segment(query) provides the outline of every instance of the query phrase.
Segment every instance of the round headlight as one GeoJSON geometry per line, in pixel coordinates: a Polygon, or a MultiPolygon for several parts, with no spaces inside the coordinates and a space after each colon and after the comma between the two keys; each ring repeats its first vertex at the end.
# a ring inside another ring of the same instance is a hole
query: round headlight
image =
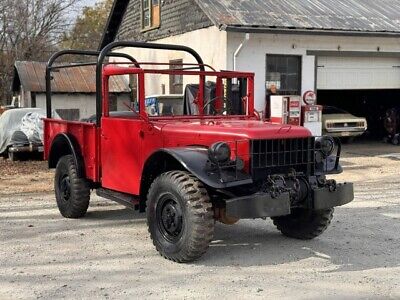
{"type": "Polygon", "coordinates": [[[317,149],[321,151],[322,154],[326,157],[330,156],[334,151],[335,147],[335,143],[333,138],[329,136],[323,136],[316,141],[317,143],[317,149]]]}
{"type": "Polygon", "coordinates": [[[209,151],[209,156],[210,160],[214,163],[224,163],[228,162],[231,156],[231,150],[228,144],[227,144],[223,142],[217,142],[210,146],[209,151]]]}

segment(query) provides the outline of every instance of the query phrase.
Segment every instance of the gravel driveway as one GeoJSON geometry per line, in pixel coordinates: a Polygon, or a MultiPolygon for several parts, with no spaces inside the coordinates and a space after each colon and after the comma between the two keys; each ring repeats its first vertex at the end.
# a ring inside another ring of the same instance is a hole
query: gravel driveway
{"type": "MultiPolygon", "coordinates": [[[[332,225],[324,235],[312,241],[298,241],[283,237],[275,228],[270,220],[242,221],[233,226],[217,224],[214,242],[205,256],[199,261],[186,265],[180,265],[161,258],[154,249],[148,236],[144,216],[132,212],[118,205],[93,196],[90,208],[86,218],[78,220],[63,219],[58,213],[53,194],[47,192],[15,194],[11,192],[0,194],[0,299],[33,298],[96,298],[113,299],[152,298],[156,299],[219,298],[235,299],[272,298],[320,299],[367,298],[400,298],[400,171],[400,155],[395,154],[399,149],[384,145],[369,146],[353,145],[346,149],[343,161],[346,172],[338,178],[356,182],[356,198],[354,202],[344,207],[337,208],[332,225]]],[[[47,184],[50,190],[51,181],[40,181],[41,185],[47,184]]]]}

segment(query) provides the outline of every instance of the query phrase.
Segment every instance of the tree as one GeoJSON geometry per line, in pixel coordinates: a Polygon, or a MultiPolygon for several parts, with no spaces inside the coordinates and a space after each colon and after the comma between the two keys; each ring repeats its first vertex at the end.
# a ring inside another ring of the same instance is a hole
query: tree
{"type": "Polygon", "coordinates": [[[106,24],[108,16],[111,10],[113,4],[113,0],[103,0],[92,7],[88,7],[84,8],[82,15],[79,16],[72,30],[68,33],[64,35],[63,42],[63,47],[66,48],[78,49],[87,50],[92,50],[97,49],[101,40],[106,24]]]}
{"type": "Polygon", "coordinates": [[[64,34],[71,26],[71,21],[70,16],[76,6],[81,0],[0,0],[0,103],[10,98],[10,89],[13,72],[13,65],[16,60],[37,60],[42,61],[47,59],[60,43],[60,36],[64,34]]]}

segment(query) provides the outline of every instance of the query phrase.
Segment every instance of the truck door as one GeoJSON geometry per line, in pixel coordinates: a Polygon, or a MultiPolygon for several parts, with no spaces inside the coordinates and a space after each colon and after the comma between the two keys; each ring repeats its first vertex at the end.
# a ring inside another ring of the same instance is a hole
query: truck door
{"type": "Polygon", "coordinates": [[[111,113],[110,116],[102,118],[101,145],[101,177],[102,187],[121,192],[137,195],[139,194],[140,185],[141,155],[142,155],[141,146],[142,140],[140,136],[143,124],[142,120],[132,112],[122,112],[118,114],[111,113]]]}

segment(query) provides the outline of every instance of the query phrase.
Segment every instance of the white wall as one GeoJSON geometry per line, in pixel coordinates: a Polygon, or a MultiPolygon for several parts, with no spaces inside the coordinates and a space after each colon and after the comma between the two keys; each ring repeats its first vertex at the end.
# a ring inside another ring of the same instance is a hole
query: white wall
{"type": "Polygon", "coordinates": [[[21,107],[30,107],[31,105],[31,92],[28,91],[28,92],[24,90],[24,89],[22,85],[20,86],[19,105],[21,107]]]}
{"type": "MultiPolygon", "coordinates": [[[[166,38],[156,41],[157,43],[168,44],[175,44],[189,46],[198,52],[202,58],[205,64],[208,64],[218,70],[222,69],[226,69],[227,38],[227,33],[219,30],[215,27],[210,27],[201,29],[183,34],[166,38]]],[[[135,49],[127,49],[118,52],[123,52],[128,53],[140,62],[158,62],[167,63],[171,60],[183,59],[183,63],[197,63],[191,55],[184,52],[163,50],[135,49]]],[[[161,84],[165,84],[166,95],[169,93],[169,75],[164,75],[160,76],[152,75],[146,77],[146,95],[162,94],[161,84]]],[[[198,78],[191,77],[184,79],[184,85],[190,83],[198,83],[198,78]]],[[[169,67],[165,66],[164,69],[169,67]]]]}
{"type": "MultiPolygon", "coordinates": [[[[80,118],[88,118],[96,113],[96,98],[95,94],[52,94],[52,110],[61,109],[80,109],[80,118]]],[[[122,111],[128,109],[124,106],[123,102],[129,103],[130,98],[130,94],[118,94],[118,110],[122,111]]],[[[46,97],[44,93],[39,93],[41,94],[36,94],[36,107],[46,109],[46,97]]]]}
{"type": "MultiPolygon", "coordinates": [[[[61,109],[80,109],[80,118],[88,117],[95,114],[96,105],[95,102],[95,94],[52,94],[52,110],[61,109]]],[[[36,107],[41,108],[46,108],[46,98],[45,94],[36,94],[36,107]]]]}
{"type": "MultiPolygon", "coordinates": [[[[379,46],[381,52],[396,52],[400,51],[400,39],[392,38],[354,37],[320,36],[294,35],[256,34],[250,34],[250,39],[242,50],[237,60],[237,70],[244,71],[251,71],[256,73],[255,86],[256,109],[264,111],[265,93],[266,54],[277,54],[298,55],[302,55],[302,92],[315,89],[315,57],[306,55],[307,50],[315,50],[338,51],[338,47],[343,51],[376,51],[379,46]]],[[[233,69],[233,54],[243,40],[245,35],[244,33],[232,33],[228,33],[227,62],[227,69],[233,69]]]]}

